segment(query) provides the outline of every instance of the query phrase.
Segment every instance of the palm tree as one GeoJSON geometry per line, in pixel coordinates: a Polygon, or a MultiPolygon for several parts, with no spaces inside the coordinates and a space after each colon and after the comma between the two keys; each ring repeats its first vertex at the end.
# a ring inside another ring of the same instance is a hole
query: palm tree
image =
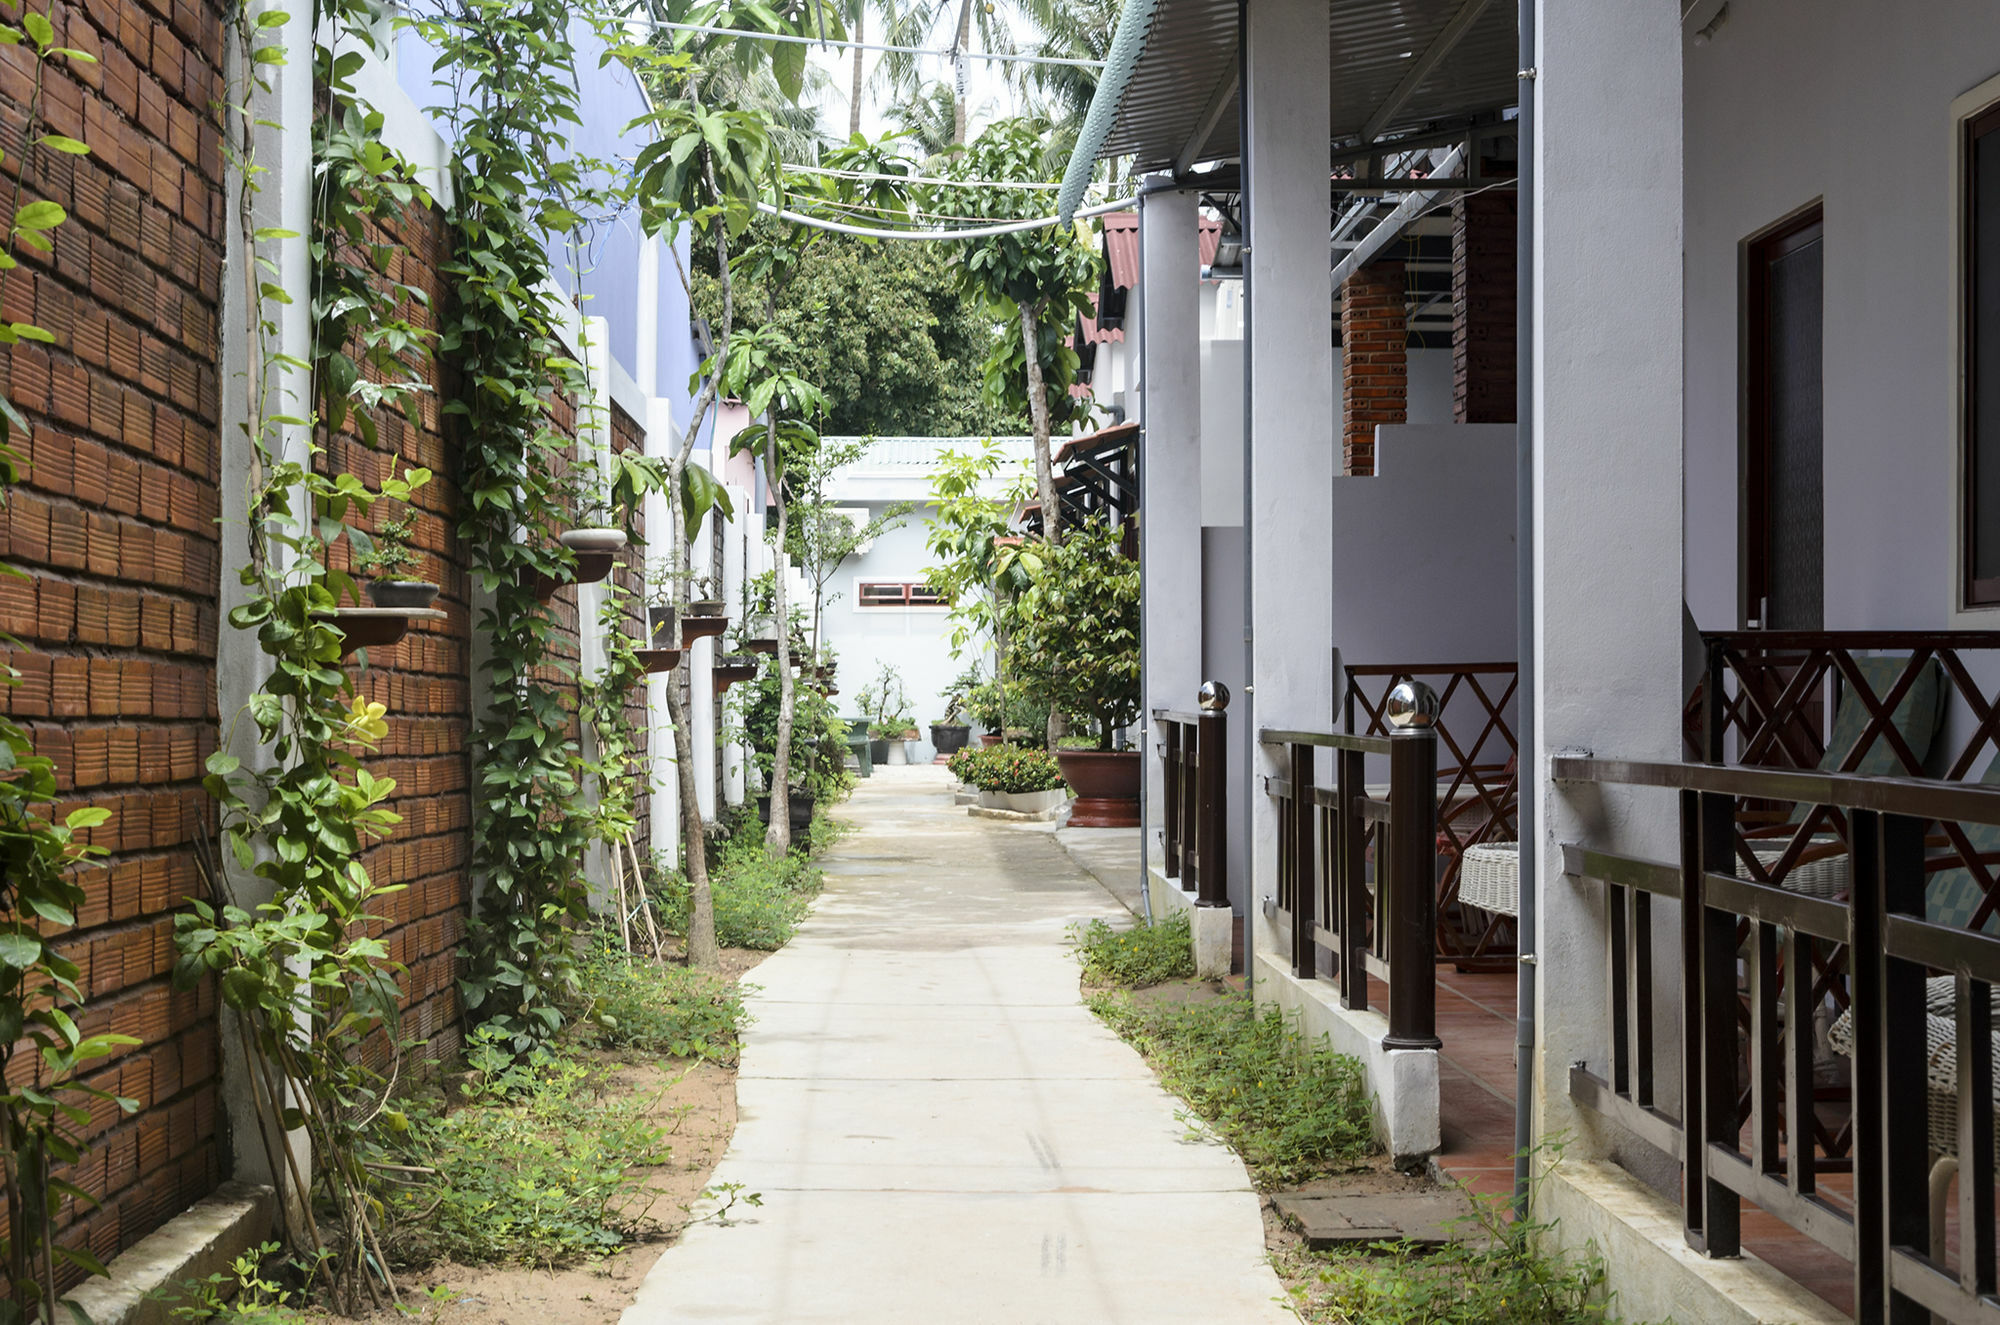
{"type": "Polygon", "coordinates": [[[959,100],[950,83],[934,82],[892,105],[888,110],[888,117],[909,137],[911,148],[921,159],[930,160],[947,154],[953,149],[958,123],[959,100]]]}
{"type": "MultiPolygon", "coordinates": [[[[980,49],[994,53],[1015,53],[1010,23],[994,0],[917,0],[907,9],[892,16],[888,31],[889,45],[934,47],[943,41],[943,34],[950,33],[949,49],[958,53],[972,50],[972,38],[976,27],[980,49]]],[[[927,71],[918,63],[925,57],[891,52],[885,55],[880,69],[890,88],[904,98],[931,91],[927,86],[927,71]]],[[[955,58],[952,145],[965,143],[967,123],[965,61],[955,58]]]]}
{"type": "Polygon", "coordinates": [[[849,94],[849,112],[848,137],[850,141],[861,132],[861,116],[865,87],[864,52],[859,44],[866,41],[867,13],[871,8],[879,11],[884,31],[892,31],[900,21],[901,15],[898,0],[837,0],[851,38],[857,45],[853,48],[849,94]]]}
{"type": "MultiPolygon", "coordinates": [[[[1121,0],[1018,0],[1024,17],[1037,29],[1040,38],[1038,53],[1046,56],[1102,62],[1107,58],[1120,11],[1121,0]]],[[[1048,119],[1051,125],[1048,155],[1058,173],[1071,153],[1098,87],[1098,69],[1067,65],[1030,65],[1025,81],[1033,91],[1028,113],[1048,119]]]]}

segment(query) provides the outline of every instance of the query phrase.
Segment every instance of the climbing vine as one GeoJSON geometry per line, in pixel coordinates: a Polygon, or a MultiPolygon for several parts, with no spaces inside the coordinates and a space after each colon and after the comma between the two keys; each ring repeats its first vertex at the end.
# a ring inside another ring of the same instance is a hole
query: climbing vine
{"type": "MultiPolygon", "coordinates": [[[[100,1275],[105,1270],[87,1248],[60,1246],[53,1225],[64,1199],[90,1204],[92,1197],[60,1176],[60,1168],[81,1160],[92,1101],[109,1101],[128,1113],[137,1105],[77,1081],[80,1067],[138,1041],[116,1034],[85,1035],[66,1009],[81,1002],[78,967],[52,942],[58,930],[75,926],[86,895],[74,867],[99,852],[87,835],[112,817],[101,807],[76,808],[57,822],[52,815],[58,784],[53,762],[35,753],[30,735],[18,723],[0,715],[0,958],[0,1189],[4,1189],[5,1225],[0,1241],[6,1296],[0,1299],[0,1325],[57,1316],[58,1263],[100,1275]],[[31,1054],[33,1067],[17,1071],[15,1057],[31,1054]]],[[[21,145],[11,160],[0,157],[12,180],[8,219],[0,249],[0,297],[19,250],[52,251],[50,233],[67,219],[60,204],[26,196],[28,163],[42,151],[82,156],[90,149],[78,140],[48,132],[43,116],[44,82],[52,64],[94,64],[94,56],[60,46],[48,13],[24,8],[17,21],[0,25],[0,44],[20,47],[28,58],[31,84],[21,145]]],[[[27,422],[0,393],[0,499],[26,463],[13,437],[27,422]]],[[[29,322],[0,322],[0,345],[54,341],[51,332],[29,322]]],[[[18,684],[19,674],[8,666],[4,684],[18,684]]],[[[19,648],[19,641],[0,635],[0,645],[19,648]]],[[[19,574],[0,562],[0,573],[19,574]]]]}

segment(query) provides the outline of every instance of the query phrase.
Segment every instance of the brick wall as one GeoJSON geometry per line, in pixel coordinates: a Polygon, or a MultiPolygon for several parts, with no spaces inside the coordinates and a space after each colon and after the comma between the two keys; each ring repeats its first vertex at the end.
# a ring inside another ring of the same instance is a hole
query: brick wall
{"type": "Polygon", "coordinates": [[[1512,190],[1497,190],[1459,199],[1453,207],[1453,299],[1454,421],[1460,423],[1511,423],[1516,421],[1516,329],[1517,292],[1516,197],[1512,190]]]}
{"type": "MultiPolygon", "coordinates": [[[[81,967],[88,1031],[130,1033],[144,1043],[109,1060],[89,1080],[140,1102],[132,1118],[100,1105],[89,1130],[93,1149],[74,1179],[102,1200],[95,1210],[65,1212],[72,1238],[108,1258],[216,1186],[224,1166],[217,1135],[217,1036],[213,987],[172,991],[172,911],[200,889],[192,841],[213,828],[214,810],[198,779],[217,740],[215,661],[218,627],[219,301],[223,248],[222,151],[210,108],[221,99],[221,9],[208,0],[52,5],[58,43],[98,56],[97,65],[50,65],[44,92],[48,131],[82,139],[94,149],[86,158],[43,152],[32,158],[25,190],[67,208],[51,255],[20,249],[23,266],[5,276],[3,316],[45,326],[53,345],[18,344],[0,358],[0,379],[31,427],[14,439],[30,463],[0,522],[0,551],[28,577],[0,580],[0,627],[18,639],[21,682],[0,698],[55,763],[63,791],[114,814],[91,838],[110,853],[83,876],[88,902],[62,947],[81,967]]],[[[0,47],[0,145],[11,164],[20,154],[31,63],[19,47],[0,47]]]]}
{"type": "MultiPolygon", "coordinates": [[[[434,476],[410,503],[417,518],[410,544],[424,559],[406,575],[441,585],[435,606],[449,614],[444,622],[419,622],[395,645],[367,650],[365,668],[356,659],[353,674],[360,693],[387,706],[388,733],[370,767],[398,784],[389,805],[403,820],[391,837],[364,852],[363,861],[376,883],[402,885],[402,890],[379,899],[372,931],[407,970],[403,978],[404,1036],[423,1041],[419,1061],[450,1057],[463,1040],[456,948],[465,936],[470,910],[470,834],[473,821],[469,764],[472,581],[467,558],[455,534],[460,498],[454,479],[460,467],[454,432],[445,428],[439,405],[452,395],[443,367],[433,359],[410,361],[432,389],[419,396],[421,426],[414,427],[395,409],[377,411],[377,446],[370,451],[351,428],[325,443],[324,465],[377,487],[397,465],[429,468],[434,476]]],[[[392,277],[429,294],[434,309],[448,293],[438,271],[447,243],[442,216],[434,210],[412,216],[379,238],[394,245],[392,277]]],[[[385,503],[355,522],[369,529],[400,512],[399,503],[385,503]]],[[[414,303],[400,311],[416,327],[433,325],[432,311],[414,303]]],[[[336,561],[347,555],[344,543],[334,550],[336,561]]],[[[379,1056],[387,1047],[379,1042],[370,1047],[379,1056]]]]}
{"type": "Polygon", "coordinates": [[[1342,290],[1341,331],[1343,350],[1343,475],[1371,475],[1374,471],[1374,435],[1377,424],[1406,422],[1407,401],[1407,333],[1404,266],[1401,262],[1383,261],[1366,265],[1348,277],[1342,290]]]}

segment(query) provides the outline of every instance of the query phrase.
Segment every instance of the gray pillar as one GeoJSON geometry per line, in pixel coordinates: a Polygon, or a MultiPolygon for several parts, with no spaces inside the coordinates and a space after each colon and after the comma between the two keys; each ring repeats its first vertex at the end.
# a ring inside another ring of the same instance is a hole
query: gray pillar
{"type": "MultiPolygon", "coordinates": [[[[1141,196],[1140,223],[1142,306],[1140,415],[1143,428],[1141,557],[1143,592],[1142,638],[1144,713],[1159,707],[1193,712],[1201,679],[1201,427],[1199,260],[1195,195],[1163,190],[1141,196]]],[[[1161,735],[1148,716],[1145,767],[1147,861],[1156,858],[1164,816],[1163,766],[1156,754],[1161,735]]]]}
{"type": "MultiPolygon", "coordinates": [[[[1333,577],[1327,510],[1335,467],[1335,425],[1340,413],[1332,335],[1329,173],[1329,31],[1324,0],[1264,0],[1246,7],[1243,31],[1246,106],[1245,177],[1248,307],[1245,382],[1249,464],[1246,504],[1251,634],[1248,702],[1232,712],[1232,726],[1249,742],[1259,727],[1325,728],[1332,720],[1330,615],[1333,577]]],[[[1247,897],[1250,932],[1264,948],[1277,946],[1263,931],[1262,900],[1276,895],[1276,812],[1261,791],[1261,776],[1280,771],[1261,749],[1252,749],[1249,777],[1236,790],[1247,797],[1252,885],[1247,897]]]]}
{"type": "MultiPolygon", "coordinates": [[[[1596,1115],[1575,1109],[1566,1089],[1569,1066],[1583,1059],[1603,1070],[1608,1017],[1602,889],[1562,875],[1560,843],[1580,839],[1660,860],[1678,858],[1672,794],[1554,788],[1546,780],[1547,759],[1567,749],[1638,759],[1679,759],[1681,753],[1682,549],[1682,131],[1680,35],[1674,6],[1540,0],[1537,95],[1534,353],[1536,535],[1535,704],[1532,782],[1522,804],[1524,830],[1539,834],[1539,960],[1536,1137],[1570,1130],[1569,1158],[1594,1158],[1610,1141],[1596,1115]]],[[[1670,934],[1677,921],[1670,909],[1653,923],[1670,934]]]]}

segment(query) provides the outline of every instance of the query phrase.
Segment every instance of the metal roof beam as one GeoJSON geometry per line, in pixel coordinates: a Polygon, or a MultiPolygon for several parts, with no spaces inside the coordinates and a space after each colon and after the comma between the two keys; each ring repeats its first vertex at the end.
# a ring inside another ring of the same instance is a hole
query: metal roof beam
{"type": "Polygon", "coordinates": [[[1363,145],[1374,142],[1427,78],[1466,34],[1487,7],[1488,0],[1466,0],[1436,36],[1428,48],[1418,57],[1400,82],[1363,126],[1359,136],[1363,145]]]}
{"type": "MultiPolygon", "coordinates": [[[[1335,266],[1332,279],[1337,290],[1353,272],[1366,264],[1437,199],[1438,191],[1434,184],[1429,191],[1414,192],[1393,212],[1373,229],[1362,242],[1335,266]]],[[[1466,154],[1465,145],[1452,149],[1443,161],[1436,163],[1434,173],[1447,176],[1466,154]]]]}
{"type": "Polygon", "coordinates": [[[1201,153],[1238,90],[1241,63],[1237,56],[1236,45],[1232,43],[1226,74],[1215,86],[1190,136],[1175,158],[1172,173],[1177,177],[1186,174],[1195,163],[1202,160],[1201,153]]]}

